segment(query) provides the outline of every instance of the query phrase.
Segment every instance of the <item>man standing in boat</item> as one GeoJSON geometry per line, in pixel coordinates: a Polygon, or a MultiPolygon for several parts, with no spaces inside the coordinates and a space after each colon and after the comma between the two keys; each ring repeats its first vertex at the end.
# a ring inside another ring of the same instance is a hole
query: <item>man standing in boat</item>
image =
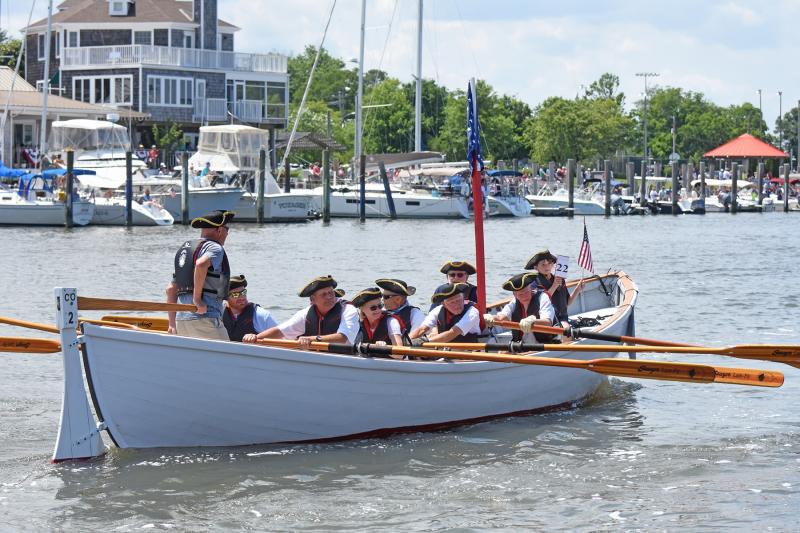
{"type": "Polygon", "coordinates": [[[421,326],[415,329],[410,335],[413,346],[425,342],[476,342],[481,331],[480,320],[480,314],[474,303],[466,300],[465,295],[469,290],[469,285],[465,283],[448,283],[437,288],[432,298],[435,307],[426,317],[421,326]]]}
{"type": "Polygon", "coordinates": [[[255,342],[259,339],[274,338],[298,339],[301,348],[308,348],[311,342],[346,343],[354,343],[360,328],[358,312],[354,306],[341,299],[345,292],[337,289],[337,282],[330,275],[315,278],[298,292],[299,297],[308,297],[310,302],[309,306],[295,313],[291,318],[275,327],[270,328],[254,336],[246,336],[243,340],[247,342],[255,342]]]}
{"type": "Polygon", "coordinates": [[[227,256],[223,247],[229,231],[228,225],[234,217],[234,212],[218,210],[192,220],[191,227],[201,229],[200,239],[186,241],[175,254],[173,282],[166,289],[168,303],[194,304],[197,308],[195,312],[169,312],[169,332],[177,335],[220,340],[230,340],[222,320],[223,301],[228,297],[230,269],[227,256]]]}
{"type": "Polygon", "coordinates": [[[231,277],[229,285],[229,291],[222,319],[229,336],[230,340],[240,342],[248,335],[254,336],[259,333],[277,325],[275,321],[267,310],[257,304],[248,301],[247,294],[247,281],[244,275],[231,277]]]}

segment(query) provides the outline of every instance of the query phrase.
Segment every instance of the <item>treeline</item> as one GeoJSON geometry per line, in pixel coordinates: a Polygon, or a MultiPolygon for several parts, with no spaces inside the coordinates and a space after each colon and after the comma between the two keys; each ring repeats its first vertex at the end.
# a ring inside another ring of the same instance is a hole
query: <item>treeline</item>
{"type": "MultiPolygon", "coordinates": [[[[644,98],[638,99],[626,112],[626,96],[619,89],[619,77],[607,72],[574,98],[550,97],[534,107],[512,96],[498,94],[491,85],[480,79],[477,84],[478,105],[483,137],[484,155],[487,159],[548,161],[565,162],[568,157],[587,162],[626,155],[642,156],[644,147],[644,98]]],[[[670,87],[654,87],[649,90],[647,106],[649,152],[654,158],[666,161],[673,150],[673,116],[675,127],[675,150],[681,158],[696,161],[707,151],[743,133],[748,133],[777,145],[777,138],[769,134],[760,110],[749,103],[725,107],[714,104],[701,93],[670,87]]],[[[364,76],[364,115],[363,144],[365,153],[393,153],[414,151],[414,82],[404,83],[382,71],[370,70],[364,76]]],[[[352,158],[354,141],[354,110],[358,71],[323,48],[299,130],[329,134],[347,149],[335,155],[344,162],[352,158]]],[[[426,78],[422,88],[422,149],[443,152],[450,161],[465,159],[466,95],[463,89],[449,90],[426,78]]],[[[302,54],[290,58],[288,64],[290,80],[290,125],[294,120],[317,49],[309,45],[302,54]]],[[[776,121],[776,127],[783,130],[784,149],[788,152],[797,145],[797,108],[793,108],[776,121]]]]}

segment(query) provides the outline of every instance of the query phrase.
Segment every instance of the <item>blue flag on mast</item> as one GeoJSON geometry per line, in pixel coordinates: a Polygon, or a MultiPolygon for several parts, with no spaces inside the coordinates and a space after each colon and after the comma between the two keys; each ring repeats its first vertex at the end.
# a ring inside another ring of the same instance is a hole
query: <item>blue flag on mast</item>
{"type": "Polygon", "coordinates": [[[467,160],[472,162],[473,158],[477,163],[477,170],[483,171],[484,167],[480,137],[480,128],[477,115],[476,88],[473,81],[470,81],[468,85],[467,98],[467,129],[468,143],[467,160]]]}

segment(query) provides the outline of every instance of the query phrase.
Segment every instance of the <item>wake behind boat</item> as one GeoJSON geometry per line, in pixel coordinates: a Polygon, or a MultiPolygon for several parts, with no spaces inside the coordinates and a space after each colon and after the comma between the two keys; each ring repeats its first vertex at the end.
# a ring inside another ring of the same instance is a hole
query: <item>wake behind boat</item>
{"type": "MultiPolygon", "coordinates": [[[[73,289],[56,289],[62,306],[59,316],[65,367],[65,401],[55,460],[99,455],[105,449],[98,431],[105,430],[116,446],[123,448],[221,446],[328,440],[443,428],[503,416],[578,406],[606,380],[604,376],[581,369],[470,361],[402,361],[191,338],[90,324],[83,324],[83,358],[73,343],[76,329],[68,327],[70,316],[77,316],[73,289]],[[82,379],[84,370],[98,424],[93,421],[82,379]]],[[[574,315],[600,320],[595,330],[614,335],[631,334],[637,294],[636,286],[626,274],[620,272],[587,281],[582,297],[569,311],[574,315]]],[[[543,352],[535,355],[563,357],[569,352],[543,352]]],[[[580,353],[580,359],[591,359],[608,354],[580,353]]]]}

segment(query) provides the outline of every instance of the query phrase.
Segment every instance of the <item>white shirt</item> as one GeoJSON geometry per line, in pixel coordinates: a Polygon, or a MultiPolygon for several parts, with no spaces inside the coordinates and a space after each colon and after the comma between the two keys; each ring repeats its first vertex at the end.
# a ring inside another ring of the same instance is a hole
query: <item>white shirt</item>
{"type": "MultiPolygon", "coordinates": [[[[548,319],[552,325],[555,319],[555,310],[547,293],[542,291],[535,296],[538,298],[539,308],[539,319],[548,319]]],[[[516,299],[512,299],[509,303],[508,302],[498,314],[499,317],[501,315],[507,319],[511,318],[516,307],[517,301],[516,299]]]]}
{"type": "MultiPolygon", "coordinates": [[[[410,327],[409,332],[411,332],[418,328],[423,322],[425,318],[425,314],[418,308],[412,307],[410,314],[410,327]]],[[[391,314],[395,314],[398,313],[406,307],[410,305],[407,301],[403,306],[395,310],[390,311],[391,314]]]]}
{"type": "MultiPolygon", "coordinates": [[[[336,333],[340,333],[344,335],[349,343],[354,343],[360,328],[359,317],[357,309],[350,304],[345,304],[343,309],[339,326],[336,333]]],[[[306,317],[311,306],[308,306],[297,312],[289,319],[278,325],[278,327],[286,339],[295,339],[300,336],[305,332],[306,324],[306,317]]]]}
{"type": "MultiPolygon", "coordinates": [[[[476,307],[472,305],[464,316],[452,327],[457,327],[464,334],[473,333],[480,334],[480,315],[476,307]]],[[[422,326],[426,327],[429,331],[433,328],[437,326],[437,321],[438,315],[443,306],[440,304],[432,309],[424,319],[422,326]]],[[[437,331],[442,334],[443,331],[437,331]]]]}
{"type": "MultiPolygon", "coordinates": [[[[387,328],[390,338],[394,335],[401,336],[401,329],[399,321],[395,317],[389,316],[387,323],[387,328]]],[[[366,338],[361,341],[364,342],[369,340],[366,338]]]]}

